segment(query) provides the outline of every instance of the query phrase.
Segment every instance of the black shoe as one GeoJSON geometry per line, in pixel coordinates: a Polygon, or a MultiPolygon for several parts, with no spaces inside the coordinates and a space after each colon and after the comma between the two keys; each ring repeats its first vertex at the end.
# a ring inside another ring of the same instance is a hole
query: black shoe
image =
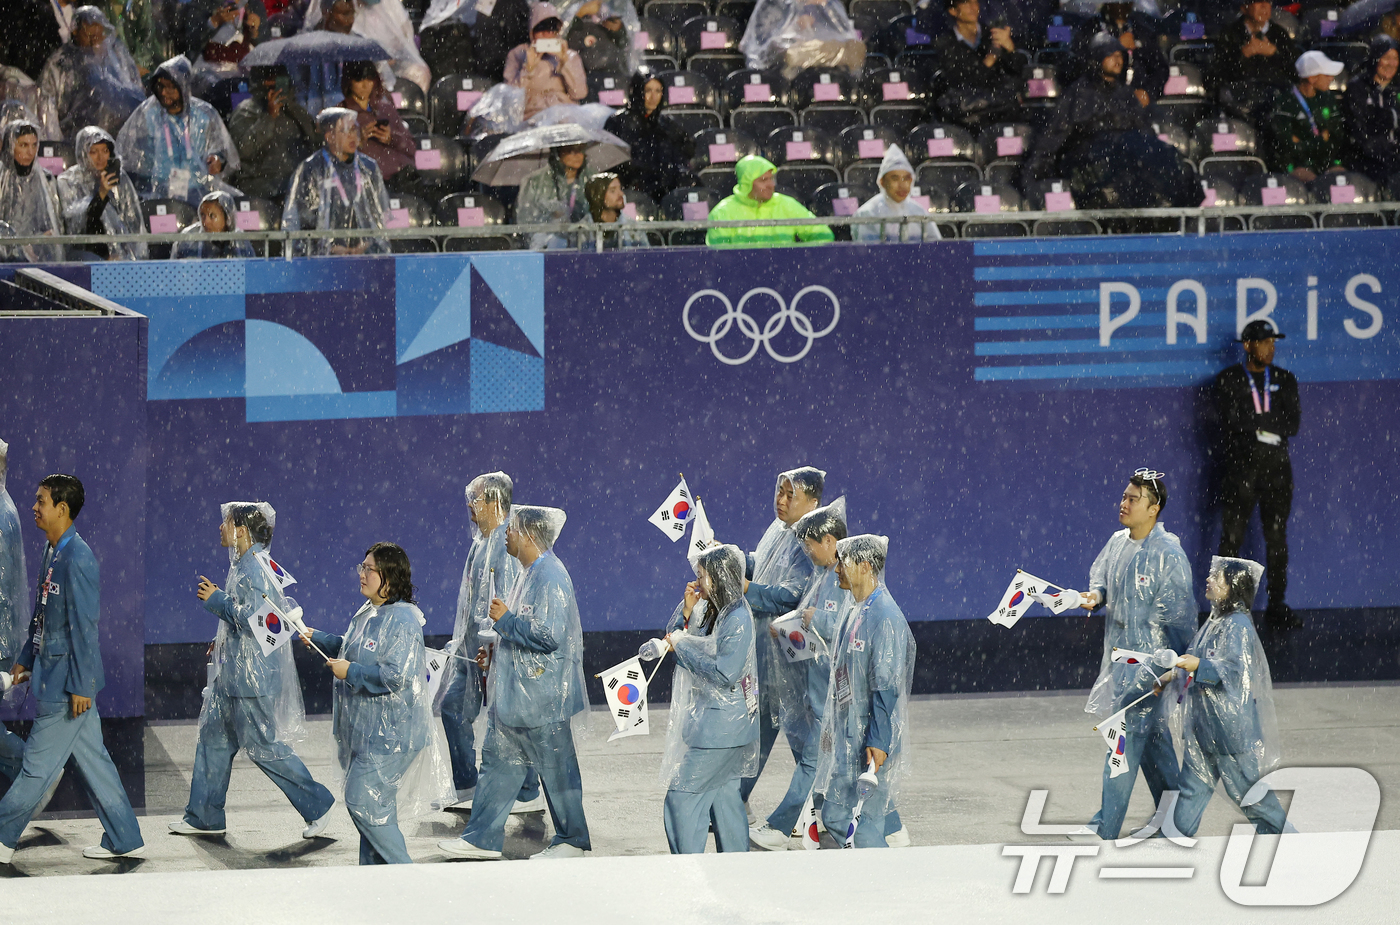
{"type": "Polygon", "coordinates": [[[1266,610],[1266,620],[1271,628],[1280,629],[1297,629],[1303,627],[1303,622],[1291,609],[1287,604],[1271,605],[1266,610]]]}

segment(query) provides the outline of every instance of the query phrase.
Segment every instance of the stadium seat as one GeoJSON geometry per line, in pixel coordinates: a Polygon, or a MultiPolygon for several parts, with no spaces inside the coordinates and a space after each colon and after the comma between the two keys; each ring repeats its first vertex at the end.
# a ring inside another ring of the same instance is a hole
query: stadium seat
{"type": "Polygon", "coordinates": [[[978,161],[986,167],[996,162],[1008,162],[1019,164],[1022,158],[1030,155],[1032,147],[1034,132],[1030,124],[1019,122],[1015,123],[1001,122],[986,127],[978,137],[978,161]]]}
{"type": "Polygon", "coordinates": [[[1284,206],[1303,206],[1311,204],[1312,197],[1306,185],[1300,180],[1290,174],[1282,173],[1270,173],[1249,178],[1239,189],[1242,205],[1257,206],[1270,208],[1284,206]]]}
{"type": "Polygon", "coordinates": [[[838,164],[844,171],[843,178],[846,183],[874,185],[881,161],[889,148],[900,143],[900,137],[891,129],[877,126],[860,125],[847,128],[838,137],[838,164]]]}
{"type": "Polygon", "coordinates": [[[740,23],[726,16],[714,16],[701,14],[686,21],[676,31],[681,56],[688,61],[694,56],[706,53],[723,52],[736,53],[745,29],[740,23]]]}
{"type": "Polygon", "coordinates": [[[744,156],[760,153],[760,147],[757,141],[742,131],[721,128],[704,130],[694,137],[694,155],[691,161],[692,169],[699,171],[718,166],[732,171],[735,163],[744,156]]]}
{"type": "Polygon", "coordinates": [[[1183,62],[1169,65],[1169,71],[1163,94],[1154,105],[1159,114],[1181,125],[1197,125],[1205,113],[1207,102],[1207,93],[1200,68],[1193,64],[1183,62]]]}
{"type": "MultiPolygon", "coordinates": [[[[413,194],[389,192],[389,207],[385,214],[386,228],[428,228],[434,226],[433,209],[421,198],[413,194]]],[[[400,254],[423,253],[437,253],[438,249],[435,241],[431,237],[394,239],[390,241],[391,252],[400,254]]]]}
{"type": "Polygon", "coordinates": [[[427,120],[428,114],[427,99],[422,89],[416,84],[410,80],[402,78],[395,81],[395,88],[390,95],[396,109],[402,116],[414,115],[427,120]]]}
{"type": "Polygon", "coordinates": [[[635,39],[638,45],[644,65],[654,73],[679,68],[679,56],[674,30],[663,21],[644,15],[640,21],[640,29],[635,39]]]}
{"type": "MultiPolygon", "coordinates": [[[[663,199],[661,205],[662,219],[668,221],[702,221],[708,218],[709,214],[722,198],[709,188],[701,186],[679,188],[668,193],[663,199]]],[[[706,232],[702,230],[689,231],[680,230],[670,232],[668,243],[673,246],[700,245],[705,244],[706,232]]]]}
{"type": "Polygon", "coordinates": [[[471,75],[454,75],[443,76],[434,83],[429,98],[429,114],[432,127],[437,134],[452,136],[460,134],[468,111],[496,81],[492,79],[471,75]]]}
{"type": "Polygon", "coordinates": [[[764,156],[776,165],[795,164],[823,164],[834,168],[838,162],[838,144],[836,139],[821,130],[815,129],[785,127],[775,130],[764,140],[763,147],[764,156]]]}
{"type": "MultiPolygon", "coordinates": [[[[845,217],[854,215],[857,209],[879,191],[873,186],[832,182],[821,185],[813,191],[808,201],[808,205],[813,214],[820,217],[845,217]]],[[[849,241],[853,239],[852,228],[848,226],[834,226],[832,230],[837,241],[849,241]]]]}
{"type": "Polygon", "coordinates": [[[1023,211],[1023,196],[1014,188],[1005,184],[996,184],[985,181],[975,181],[960,185],[949,200],[952,212],[968,213],[997,214],[1023,211]]]}
{"type": "Polygon", "coordinates": [[[649,0],[643,10],[644,15],[663,25],[672,33],[678,35],[683,24],[691,19],[708,15],[709,11],[707,3],[702,0],[649,0]]]}
{"type": "MultiPolygon", "coordinates": [[[[723,111],[730,114],[741,107],[756,107],[789,108],[789,85],[778,70],[764,70],[741,68],[726,75],[720,85],[720,101],[723,111]]],[[[792,125],[796,122],[795,112],[792,125]]]]}
{"type": "MultiPolygon", "coordinates": [[[[439,227],[493,227],[507,224],[506,208],[492,196],[479,192],[450,194],[441,198],[434,209],[435,224],[439,227]]],[[[453,252],[510,250],[514,247],[511,236],[444,238],[443,250],[453,252]]]]}
{"type": "Polygon", "coordinates": [[[691,135],[708,128],[718,128],[723,126],[723,120],[718,110],[718,94],[706,76],[687,70],[670,70],[655,75],[666,89],[667,115],[676,121],[687,134],[691,135]]]}
{"type": "MultiPolygon", "coordinates": [[[[151,233],[167,233],[171,231],[178,231],[199,220],[197,210],[194,206],[184,200],[170,199],[141,200],[140,206],[145,227],[140,231],[151,233]],[[152,222],[152,218],[164,219],[172,215],[175,219],[175,228],[165,230],[163,221],[152,222]]],[[[170,243],[151,243],[147,245],[150,258],[158,260],[168,258],[172,247],[170,243]]]]}
{"type": "Polygon", "coordinates": [[[587,73],[588,93],[584,103],[599,103],[618,109],[625,108],[630,87],[630,76],[618,73],[587,73]]]}
{"type": "Polygon", "coordinates": [[[780,128],[797,126],[798,116],[793,110],[781,107],[761,106],[744,106],[731,112],[729,118],[730,126],[738,131],[742,131],[756,138],[766,138],[774,131],[780,128]]]}
{"type": "Polygon", "coordinates": [[[414,137],[414,169],[401,171],[385,183],[392,191],[411,193],[432,202],[448,192],[457,191],[467,179],[468,158],[461,143],[453,138],[436,134],[421,134],[414,137]]]}

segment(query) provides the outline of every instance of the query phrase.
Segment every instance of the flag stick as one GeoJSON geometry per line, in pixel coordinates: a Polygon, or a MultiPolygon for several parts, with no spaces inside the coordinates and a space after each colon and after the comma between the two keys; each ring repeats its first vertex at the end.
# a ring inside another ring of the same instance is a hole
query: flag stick
{"type": "MultiPolygon", "coordinates": [[[[1126,706],[1117,712],[1122,712],[1127,710],[1144,700],[1149,696],[1153,696],[1156,692],[1150,689],[1149,691],[1126,706]]],[[[1165,687],[1165,685],[1170,679],[1172,671],[1168,671],[1161,676],[1156,678],[1157,683],[1165,687]]],[[[1092,731],[1098,731],[1099,726],[1095,725],[1092,731]]]]}
{"type": "MultiPolygon", "coordinates": [[[[311,647],[327,661],[332,660],[325,653],[310,640],[310,632],[303,634],[299,633],[302,637],[311,647]]],[[[270,604],[276,605],[265,594],[262,594],[263,598],[270,604]]]]}
{"type": "Polygon", "coordinates": [[[670,651],[668,648],[667,652],[663,652],[656,665],[646,679],[649,691],[651,682],[664,660],[666,655],[670,651]]]}
{"type": "MultiPolygon", "coordinates": [[[[1045,581],[1046,584],[1052,587],[1054,587],[1061,591],[1069,590],[1063,587],[1053,583],[1045,581]]],[[[1017,568],[1017,574],[1028,574],[1022,568],[1017,568]]],[[[1040,579],[1043,581],[1045,579],[1040,579]]]]}

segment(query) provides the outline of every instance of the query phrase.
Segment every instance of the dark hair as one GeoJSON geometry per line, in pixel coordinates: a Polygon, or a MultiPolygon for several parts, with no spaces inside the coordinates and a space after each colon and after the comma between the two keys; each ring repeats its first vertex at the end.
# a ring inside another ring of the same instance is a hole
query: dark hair
{"type": "Polygon", "coordinates": [[[248,503],[232,504],[229,513],[229,521],[236,527],[246,527],[252,542],[265,545],[271,542],[273,532],[273,528],[267,521],[263,513],[256,505],[248,503]]]}
{"type": "Polygon", "coordinates": [[[1151,493],[1154,499],[1154,503],[1159,507],[1159,517],[1167,502],[1167,490],[1164,478],[1164,473],[1156,473],[1154,477],[1149,477],[1140,471],[1130,476],[1130,484],[1144,489],[1151,493]]]}
{"type": "Polygon", "coordinates": [[[61,503],[67,503],[70,519],[75,520],[83,507],[85,498],[84,489],[81,481],[74,476],[67,474],[51,474],[43,479],[40,483],[40,487],[48,490],[52,502],[55,506],[61,503]]]}
{"type": "Polygon", "coordinates": [[[733,554],[729,547],[717,546],[702,554],[697,561],[697,569],[703,568],[710,577],[710,589],[707,593],[705,617],[701,625],[707,634],[711,633],[720,615],[738,600],[742,599],[742,593],[732,593],[742,589],[743,569],[739,558],[733,554]]]}
{"type": "Polygon", "coordinates": [[[351,97],[351,83],[357,81],[371,79],[376,83],[371,92],[371,100],[383,90],[381,75],[373,62],[367,61],[352,61],[346,63],[342,69],[341,84],[341,91],[347,99],[351,97]]]}
{"type": "Polygon", "coordinates": [[[795,489],[800,488],[808,498],[821,502],[824,490],[824,476],[821,471],[811,467],[801,467],[785,473],[795,489]]]}
{"type": "Polygon", "coordinates": [[[825,536],[833,536],[838,542],[848,536],[848,529],[844,519],[830,506],[816,509],[800,518],[793,526],[794,535],[799,542],[810,539],[815,542],[821,542],[825,536]]]}
{"type": "Polygon", "coordinates": [[[549,17],[537,23],[531,28],[530,33],[531,37],[540,32],[553,32],[557,33],[563,30],[563,21],[558,17],[549,17]]]}
{"type": "Polygon", "coordinates": [[[1237,561],[1225,561],[1219,565],[1227,586],[1227,596],[1225,600],[1218,603],[1218,612],[1227,613],[1238,611],[1250,612],[1256,594],[1257,586],[1252,571],[1244,564],[1237,561]]]}
{"type": "Polygon", "coordinates": [[[595,222],[601,222],[606,193],[612,182],[620,178],[616,173],[604,171],[596,174],[588,180],[585,186],[585,195],[591,215],[595,222]]]}
{"type": "Polygon", "coordinates": [[[403,602],[416,603],[414,595],[415,588],[411,580],[411,570],[410,563],[405,551],[396,544],[385,542],[377,542],[366,551],[366,556],[373,556],[377,568],[384,584],[383,592],[387,603],[403,602]]]}

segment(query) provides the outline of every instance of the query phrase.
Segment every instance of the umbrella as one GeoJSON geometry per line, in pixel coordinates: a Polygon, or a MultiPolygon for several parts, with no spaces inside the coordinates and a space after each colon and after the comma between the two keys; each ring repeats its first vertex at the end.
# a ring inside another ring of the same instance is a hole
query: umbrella
{"type": "Polygon", "coordinates": [[[473,180],[497,186],[519,185],[531,174],[547,166],[550,149],[578,145],[587,146],[588,165],[593,172],[605,170],[630,159],[630,146],[625,142],[608,132],[575,124],[555,124],[525,130],[502,140],[474,173],[473,180]]]}
{"type": "Polygon", "coordinates": [[[370,61],[387,60],[391,57],[380,44],[368,38],[319,30],[315,30],[284,39],[269,40],[258,45],[243,59],[242,64],[247,67],[280,64],[288,66],[309,65],[341,61],[370,61]]]}

